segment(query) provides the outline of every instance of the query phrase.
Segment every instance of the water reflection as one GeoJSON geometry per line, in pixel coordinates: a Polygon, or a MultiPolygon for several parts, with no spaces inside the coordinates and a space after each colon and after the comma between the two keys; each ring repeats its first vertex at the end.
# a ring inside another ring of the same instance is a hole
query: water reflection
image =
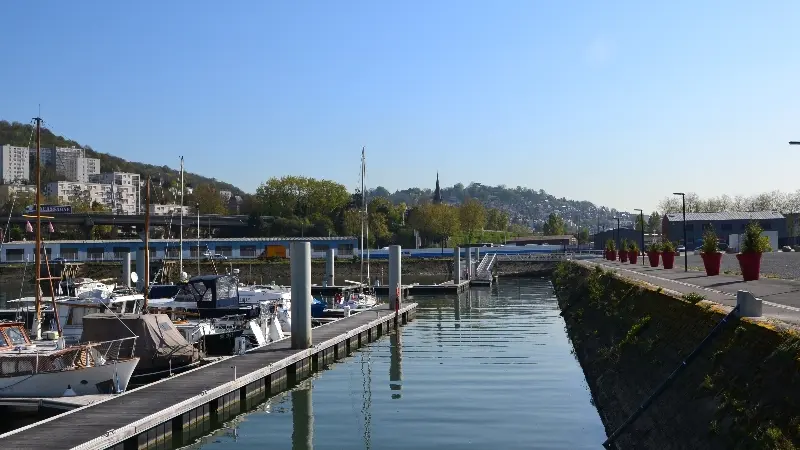
{"type": "Polygon", "coordinates": [[[392,392],[391,397],[393,399],[399,399],[401,398],[402,380],[402,340],[401,333],[394,332],[390,336],[390,355],[389,382],[390,390],[397,392],[392,392]]]}
{"type": "Polygon", "coordinates": [[[299,385],[291,394],[292,414],[293,431],[292,434],[292,450],[312,450],[313,446],[314,424],[312,398],[312,384],[310,382],[299,385]]]}

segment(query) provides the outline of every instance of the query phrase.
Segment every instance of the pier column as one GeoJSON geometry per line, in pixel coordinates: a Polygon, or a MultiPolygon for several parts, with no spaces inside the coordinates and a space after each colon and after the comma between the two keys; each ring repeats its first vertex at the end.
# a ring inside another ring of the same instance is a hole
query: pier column
{"type": "Polygon", "coordinates": [[[143,290],[144,286],[144,276],[145,272],[144,268],[146,263],[145,253],[144,249],[141,249],[136,252],[136,271],[138,278],[135,288],[139,291],[143,290]]]}
{"type": "Polygon", "coordinates": [[[290,262],[291,276],[291,343],[293,349],[306,349],[310,347],[312,342],[310,305],[312,300],[311,289],[311,249],[310,242],[292,242],[290,246],[291,258],[290,262]]]}
{"type": "Polygon", "coordinates": [[[333,248],[329,248],[326,253],[325,281],[326,281],[328,286],[334,286],[335,262],[335,251],[333,248]]]}
{"type": "Polygon", "coordinates": [[[390,310],[394,310],[400,307],[400,303],[401,299],[397,297],[397,288],[400,287],[402,296],[401,263],[401,245],[393,245],[389,247],[389,277],[388,282],[389,300],[389,306],[390,310]]]}
{"type": "Polygon", "coordinates": [[[313,450],[313,426],[314,422],[313,417],[312,388],[309,383],[305,388],[298,388],[291,393],[293,430],[292,433],[292,450],[313,450]]]}
{"type": "Polygon", "coordinates": [[[460,251],[460,247],[455,247],[454,250],[454,283],[458,285],[461,283],[461,268],[460,251]]]}
{"type": "Polygon", "coordinates": [[[122,270],[122,274],[123,282],[125,286],[130,287],[131,263],[131,257],[130,252],[125,252],[123,258],[122,263],[123,265],[122,270]]]}
{"type": "Polygon", "coordinates": [[[466,250],[466,260],[468,279],[472,279],[474,274],[473,273],[472,252],[472,247],[467,247],[466,250]]]}

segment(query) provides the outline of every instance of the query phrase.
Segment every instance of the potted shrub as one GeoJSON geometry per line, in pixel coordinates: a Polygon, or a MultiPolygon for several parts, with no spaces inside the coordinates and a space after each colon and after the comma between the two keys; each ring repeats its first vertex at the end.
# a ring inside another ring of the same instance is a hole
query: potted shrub
{"type": "Polygon", "coordinates": [[[638,246],[635,241],[630,241],[628,245],[628,257],[630,264],[636,264],[638,260],[639,250],[638,246]]]}
{"type": "Polygon", "coordinates": [[[653,241],[649,246],[647,250],[647,254],[649,261],[651,267],[658,267],[661,251],[661,244],[655,241],[653,241]]]}
{"type": "Polygon", "coordinates": [[[606,243],[606,259],[612,261],[616,260],[616,249],[614,240],[610,239],[608,239],[606,243]]]}
{"type": "Polygon", "coordinates": [[[762,253],[766,251],[771,251],[768,237],[762,235],[762,227],[756,222],[751,222],[747,227],[740,244],[740,252],[737,256],[744,281],[749,281],[758,280],[760,276],[760,265],[762,253]]]}
{"type": "Polygon", "coordinates": [[[674,265],[675,255],[675,244],[668,240],[664,240],[661,246],[662,252],[661,254],[663,262],[663,267],[666,269],[672,269],[674,265]]]}
{"type": "Polygon", "coordinates": [[[718,244],[719,240],[713,229],[709,229],[704,233],[700,256],[701,254],[707,276],[714,276],[719,275],[722,256],[722,253],[718,249],[718,244]]]}
{"type": "Polygon", "coordinates": [[[627,240],[623,239],[622,238],[620,245],[619,258],[622,263],[628,262],[627,261],[628,254],[626,250],[627,246],[627,240]]]}

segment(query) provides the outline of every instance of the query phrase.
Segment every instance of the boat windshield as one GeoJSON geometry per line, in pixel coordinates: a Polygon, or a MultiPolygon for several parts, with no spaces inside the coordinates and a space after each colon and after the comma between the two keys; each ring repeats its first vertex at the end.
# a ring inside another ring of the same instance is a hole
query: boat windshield
{"type": "Polygon", "coordinates": [[[24,333],[17,327],[10,327],[5,329],[5,333],[8,338],[11,342],[12,345],[21,345],[27,343],[24,333]]]}

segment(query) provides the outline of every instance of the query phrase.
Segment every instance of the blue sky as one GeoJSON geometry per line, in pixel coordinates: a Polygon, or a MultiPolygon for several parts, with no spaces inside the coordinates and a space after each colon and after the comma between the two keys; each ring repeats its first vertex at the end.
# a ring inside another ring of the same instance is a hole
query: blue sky
{"type": "Polygon", "coordinates": [[[358,183],[360,146],[367,146],[369,185],[394,189],[415,186],[432,187],[437,169],[444,185],[473,182],[544,189],[553,194],[625,209],[654,209],[660,199],[676,190],[695,191],[702,196],[748,194],[776,189],[793,191],[799,188],[800,147],[788,147],[788,140],[800,140],[800,2],[790,0],[761,3],[740,1],[611,2],[481,1],[332,2],[246,1],[29,2],[8,0],[2,4],[3,23],[0,118],[28,122],[41,103],[42,115],[55,132],[126,159],[177,167],[180,154],[185,156],[187,169],[219,178],[251,191],[271,176],[294,174],[333,179],[354,188],[358,183]]]}

